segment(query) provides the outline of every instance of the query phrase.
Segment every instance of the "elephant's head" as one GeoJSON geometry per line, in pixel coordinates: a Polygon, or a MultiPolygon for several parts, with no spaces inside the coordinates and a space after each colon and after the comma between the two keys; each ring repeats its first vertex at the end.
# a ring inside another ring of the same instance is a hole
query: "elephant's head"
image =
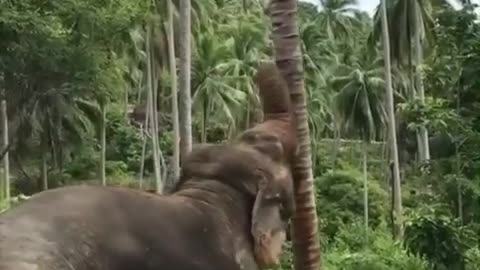
{"type": "Polygon", "coordinates": [[[213,179],[220,181],[229,185],[250,197],[252,202],[251,223],[250,231],[253,239],[255,259],[260,267],[268,267],[278,263],[281,253],[281,248],[286,236],[286,230],[288,221],[294,210],[293,191],[292,180],[289,168],[282,163],[278,162],[251,146],[237,143],[238,144],[211,144],[197,145],[183,161],[180,180],[177,185],[177,189],[182,187],[185,182],[202,181],[213,179]]]}

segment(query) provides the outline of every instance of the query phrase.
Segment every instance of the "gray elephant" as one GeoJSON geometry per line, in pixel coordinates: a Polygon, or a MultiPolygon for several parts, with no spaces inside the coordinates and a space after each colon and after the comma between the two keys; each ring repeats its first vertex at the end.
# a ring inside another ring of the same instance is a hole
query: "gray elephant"
{"type": "Polygon", "coordinates": [[[0,270],[162,270],[232,270],[265,268],[278,263],[285,235],[286,225],[294,210],[290,161],[297,147],[287,86],[272,63],[260,67],[256,78],[264,104],[265,121],[242,134],[236,141],[226,144],[198,147],[182,163],[182,177],[172,194],[160,195],[116,187],[75,186],[55,189],[34,195],[26,202],[0,215],[0,270]]]}

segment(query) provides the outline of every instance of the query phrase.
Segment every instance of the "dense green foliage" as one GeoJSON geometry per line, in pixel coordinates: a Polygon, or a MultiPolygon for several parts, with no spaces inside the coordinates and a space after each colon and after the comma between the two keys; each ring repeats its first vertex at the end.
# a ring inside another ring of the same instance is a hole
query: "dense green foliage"
{"type": "MultiPolygon", "coordinates": [[[[420,1],[424,36],[424,61],[419,69],[423,74],[426,97],[425,105],[411,95],[412,79],[409,68],[410,32],[394,22],[404,16],[397,7],[406,0],[388,0],[392,43],[393,75],[405,214],[405,237],[403,244],[393,241],[391,235],[391,193],[388,154],[386,145],[385,88],[382,46],[378,43],[379,31],[378,19],[355,9],[348,0],[324,0],[321,11],[313,4],[299,2],[299,24],[305,72],[305,89],[308,96],[307,106],[312,142],[316,193],[325,269],[332,270],[444,270],[479,270],[480,262],[480,123],[480,25],[473,6],[466,5],[459,11],[441,1],[420,1]],[[424,126],[429,130],[432,159],[427,170],[416,160],[417,146],[414,129],[424,126]],[[363,194],[362,153],[365,142],[368,165],[369,228],[367,239],[363,224],[363,194]]],[[[13,195],[32,194],[42,189],[42,159],[46,159],[49,187],[84,182],[99,182],[101,108],[107,107],[106,142],[106,171],[109,183],[136,187],[153,177],[153,160],[149,135],[144,129],[146,96],[146,25],[152,27],[157,96],[162,175],[164,183],[171,182],[170,158],[172,154],[171,87],[168,65],[165,1],[93,0],[36,1],[32,0],[0,0],[0,94],[7,100],[11,147],[10,155],[13,195]]],[[[259,61],[271,58],[270,22],[260,1],[192,0],[192,83],[194,141],[223,141],[256,121],[258,105],[252,76],[259,61]]],[[[291,269],[291,253],[287,252],[279,269],[291,269]]],[[[175,17],[175,28],[182,18],[175,17]]]]}

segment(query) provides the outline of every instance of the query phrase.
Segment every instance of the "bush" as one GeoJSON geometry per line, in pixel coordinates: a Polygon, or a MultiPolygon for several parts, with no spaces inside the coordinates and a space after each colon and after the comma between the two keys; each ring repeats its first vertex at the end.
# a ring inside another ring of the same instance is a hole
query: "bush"
{"type": "Polygon", "coordinates": [[[140,167],[140,163],[143,143],[142,135],[137,128],[129,124],[124,114],[121,110],[117,110],[113,109],[107,113],[107,129],[106,133],[107,139],[107,145],[106,160],[121,161],[127,166],[127,171],[138,171],[140,167]]]}
{"type": "Polygon", "coordinates": [[[471,249],[466,252],[466,262],[467,260],[466,266],[466,270],[480,270],[480,249],[477,247],[471,249]]]}
{"type": "Polygon", "coordinates": [[[126,176],[128,173],[128,166],[122,161],[111,161],[107,160],[105,166],[105,170],[106,176],[115,177],[119,177],[126,176]]]}
{"type": "Polygon", "coordinates": [[[459,226],[458,222],[449,216],[441,212],[434,209],[424,207],[424,208],[411,212],[405,230],[404,246],[412,253],[424,257],[430,261],[435,267],[434,269],[442,269],[448,270],[465,269],[467,261],[467,251],[474,246],[477,241],[475,234],[470,228],[459,226]]]}
{"type": "MultiPolygon", "coordinates": [[[[391,235],[383,224],[379,225],[378,229],[370,232],[369,236],[370,242],[366,248],[363,241],[364,237],[364,231],[363,224],[359,223],[354,223],[347,226],[342,226],[339,230],[335,241],[326,246],[323,250],[323,269],[334,270],[430,270],[431,268],[427,262],[420,258],[413,255],[409,255],[407,251],[403,249],[401,244],[392,240],[391,235]]],[[[293,256],[291,250],[291,243],[285,244],[285,252],[280,264],[273,270],[282,270],[293,269],[293,256]]],[[[472,270],[478,270],[473,268],[472,270]]]]}
{"type": "MultiPolygon", "coordinates": [[[[350,170],[344,170],[326,174],[316,180],[315,184],[317,200],[317,207],[318,215],[322,217],[323,224],[321,224],[322,234],[332,240],[335,236],[339,227],[343,224],[349,224],[363,217],[363,185],[361,173],[352,169],[350,170]]],[[[387,213],[387,194],[380,186],[378,182],[369,178],[369,213],[370,223],[372,227],[377,226],[387,213]]]]}
{"type": "Polygon", "coordinates": [[[368,247],[361,243],[364,238],[364,228],[362,223],[355,223],[348,226],[343,226],[339,232],[335,242],[326,250],[325,259],[325,269],[344,270],[425,270],[430,269],[428,263],[420,258],[407,253],[398,242],[393,241],[389,232],[384,224],[380,224],[376,230],[370,232],[368,247]]]}
{"type": "Polygon", "coordinates": [[[76,180],[86,180],[96,178],[98,174],[99,159],[99,153],[93,150],[93,148],[85,147],[80,150],[80,152],[73,157],[71,162],[65,164],[64,173],[69,176],[65,178],[72,178],[76,180]]]}

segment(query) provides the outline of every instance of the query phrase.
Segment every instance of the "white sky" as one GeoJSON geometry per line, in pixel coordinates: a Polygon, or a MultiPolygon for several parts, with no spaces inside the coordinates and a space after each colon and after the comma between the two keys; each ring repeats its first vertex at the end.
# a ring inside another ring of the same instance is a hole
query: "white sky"
{"type": "MultiPolygon", "coordinates": [[[[378,5],[379,4],[379,0],[357,0],[358,6],[360,10],[364,10],[365,11],[372,15],[373,14],[375,9],[378,5]]],[[[454,8],[460,8],[460,3],[456,0],[446,0],[451,3],[454,8]]],[[[319,1],[317,0],[300,0],[302,1],[314,3],[319,3],[319,1]]],[[[480,0],[475,0],[472,2],[480,4],[480,0]]]]}

